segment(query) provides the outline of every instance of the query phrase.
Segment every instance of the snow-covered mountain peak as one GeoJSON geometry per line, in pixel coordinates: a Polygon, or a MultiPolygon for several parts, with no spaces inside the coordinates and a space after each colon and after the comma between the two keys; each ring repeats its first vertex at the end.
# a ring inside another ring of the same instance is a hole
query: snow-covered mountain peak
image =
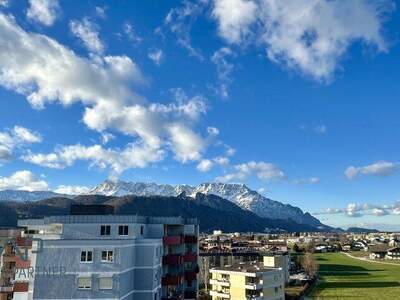
{"type": "Polygon", "coordinates": [[[306,224],[317,226],[321,224],[317,219],[308,214],[304,214],[301,209],[265,197],[241,183],[224,183],[212,182],[199,184],[198,186],[182,185],[174,185],[151,183],[115,181],[107,180],[91,190],[89,194],[97,194],[111,196],[122,196],[126,195],[149,196],[159,195],[162,196],[177,196],[184,192],[189,196],[193,197],[198,193],[216,195],[231,201],[244,209],[252,211],[260,216],[275,219],[282,219],[287,220],[291,219],[297,223],[306,224]]]}

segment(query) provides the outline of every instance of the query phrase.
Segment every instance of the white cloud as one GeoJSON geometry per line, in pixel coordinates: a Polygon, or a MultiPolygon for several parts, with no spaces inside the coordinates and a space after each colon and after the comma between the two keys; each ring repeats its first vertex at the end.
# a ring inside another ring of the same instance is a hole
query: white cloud
{"type": "Polygon", "coordinates": [[[134,144],[130,144],[123,150],[104,148],[100,145],[87,146],[79,145],[74,145],[58,147],[55,152],[47,154],[37,153],[29,153],[21,157],[24,161],[54,169],[63,169],[74,164],[77,161],[89,161],[91,167],[97,167],[101,169],[109,168],[112,172],[112,176],[118,176],[127,169],[136,168],[144,168],[150,163],[158,162],[163,158],[164,154],[163,150],[152,148],[148,145],[134,144]]]}
{"type": "Polygon", "coordinates": [[[175,155],[176,159],[182,162],[186,162],[192,160],[197,160],[201,159],[202,155],[202,149],[204,149],[205,143],[200,136],[195,133],[191,130],[181,124],[173,124],[168,128],[171,138],[172,142],[171,146],[175,155]]]}
{"type": "MultiPolygon", "coordinates": [[[[56,41],[44,35],[27,32],[16,24],[15,19],[0,13],[0,39],[8,42],[0,44],[0,85],[24,95],[34,108],[43,109],[47,103],[59,103],[65,106],[80,102],[84,107],[83,123],[90,128],[101,133],[109,130],[113,130],[132,137],[135,147],[129,145],[124,151],[132,151],[134,156],[143,158],[143,163],[136,162],[125,164],[129,167],[140,167],[150,162],[159,160],[166,150],[171,150],[178,161],[200,160],[205,149],[209,143],[209,138],[196,133],[192,128],[201,114],[206,113],[205,99],[199,95],[190,98],[182,91],[175,95],[175,101],[169,104],[151,103],[133,91],[134,86],[143,84],[144,79],[137,65],[127,56],[97,56],[92,59],[81,57],[56,41]],[[146,150],[149,155],[145,155],[146,150]]],[[[52,166],[53,155],[39,158],[30,153],[37,160],[44,159],[44,165],[52,166]],[[50,163],[45,162],[50,158],[50,163]]],[[[124,163],[106,163],[115,171],[125,169],[124,163]]],[[[56,158],[56,167],[59,162],[56,158]]]]}
{"type": "Polygon", "coordinates": [[[13,132],[17,141],[19,141],[23,143],[38,143],[42,141],[42,137],[37,133],[35,133],[24,127],[18,126],[16,126],[13,128],[13,132]]]}
{"type": "Polygon", "coordinates": [[[257,45],[264,45],[268,58],[274,62],[299,71],[319,81],[329,82],[337,69],[340,61],[352,43],[360,41],[373,46],[379,51],[386,51],[387,46],[382,35],[382,15],[393,10],[393,3],[388,0],[377,1],[359,0],[348,1],[306,0],[291,1],[271,0],[214,0],[213,17],[217,20],[220,36],[230,43],[240,45],[251,42],[257,45]]]}
{"type": "Polygon", "coordinates": [[[58,0],[29,0],[29,7],[27,11],[27,17],[30,19],[42,24],[46,26],[50,26],[54,23],[57,18],[60,9],[59,5],[58,0]]]}
{"type": "Polygon", "coordinates": [[[311,177],[307,178],[295,179],[294,182],[296,184],[302,185],[307,184],[316,184],[320,182],[320,178],[316,177],[311,177]]]}
{"type": "Polygon", "coordinates": [[[353,179],[359,176],[364,175],[372,175],[379,176],[383,177],[392,175],[393,174],[399,170],[400,163],[396,162],[379,161],[370,165],[359,167],[349,166],[345,171],[345,176],[349,179],[353,179]]]}
{"type": "Polygon", "coordinates": [[[202,14],[208,1],[204,0],[193,2],[188,1],[184,0],[182,6],[170,10],[165,19],[164,22],[171,32],[176,35],[177,43],[182,47],[188,51],[189,55],[197,58],[200,60],[205,60],[200,50],[192,46],[191,33],[190,33],[193,22],[202,14]]]}
{"type": "Polygon", "coordinates": [[[217,74],[219,82],[219,86],[218,91],[220,95],[224,98],[229,98],[228,86],[232,81],[231,77],[234,67],[233,63],[229,62],[228,57],[235,56],[231,49],[226,47],[222,47],[213,54],[211,61],[216,65],[217,69],[217,74]]]}
{"type": "Polygon", "coordinates": [[[76,186],[60,185],[53,191],[60,194],[73,195],[81,195],[88,194],[90,190],[91,189],[85,186],[76,186]]]}
{"type": "Polygon", "coordinates": [[[33,132],[28,129],[24,127],[18,126],[14,126],[14,129],[6,130],[0,133],[0,161],[4,161],[12,159],[13,149],[18,148],[34,143],[39,143],[42,141],[42,137],[37,133],[33,132]]]}
{"type": "Polygon", "coordinates": [[[255,176],[259,179],[264,180],[282,179],[285,178],[285,173],[274,164],[261,161],[259,162],[251,161],[246,163],[240,164],[233,166],[234,172],[232,172],[216,178],[216,181],[225,182],[229,182],[237,180],[238,181],[243,181],[251,176],[255,176]]]}
{"type": "Polygon", "coordinates": [[[212,14],[214,18],[218,20],[219,34],[231,43],[239,43],[251,33],[250,26],[256,21],[258,8],[255,2],[247,0],[215,0],[212,14]]]}
{"type": "Polygon", "coordinates": [[[214,163],[211,160],[207,159],[203,159],[203,161],[202,159],[198,165],[197,164],[197,169],[202,172],[206,172],[210,171],[213,166],[214,163]]]}
{"type": "Polygon", "coordinates": [[[148,54],[149,59],[151,59],[156,65],[160,65],[162,61],[164,56],[163,55],[163,51],[160,49],[155,49],[151,51],[148,54]]]}
{"type": "Polygon", "coordinates": [[[105,132],[102,132],[101,134],[101,138],[102,144],[106,144],[110,141],[116,138],[115,137],[113,134],[105,132]]]}
{"type": "Polygon", "coordinates": [[[314,126],[314,131],[317,133],[321,134],[325,134],[327,130],[327,127],[324,125],[319,125],[315,127],[314,126]]]}
{"type": "Polygon", "coordinates": [[[135,44],[140,43],[142,40],[143,39],[139,37],[134,29],[133,25],[130,22],[126,21],[123,25],[123,30],[125,34],[128,38],[129,40],[135,44]]]}
{"type": "Polygon", "coordinates": [[[81,40],[86,48],[91,52],[96,53],[100,53],[104,52],[105,47],[99,36],[98,26],[92,22],[87,18],[83,18],[82,21],[75,20],[71,20],[69,24],[70,29],[73,34],[81,40]]]}
{"type": "Polygon", "coordinates": [[[108,8],[104,6],[100,7],[102,6],[96,6],[95,9],[96,14],[99,18],[106,19],[107,15],[106,16],[106,12],[108,8]]]}
{"type": "Polygon", "coordinates": [[[44,181],[37,178],[32,172],[25,170],[21,171],[17,171],[9,177],[0,177],[0,190],[5,190],[10,189],[15,190],[38,191],[43,191],[48,190],[48,184],[44,181]]]}
{"type": "Polygon", "coordinates": [[[9,5],[9,0],[0,0],[0,7],[8,7],[9,5]]]}
{"type": "Polygon", "coordinates": [[[398,201],[393,204],[387,205],[378,205],[363,203],[365,204],[354,203],[350,203],[344,208],[327,208],[322,211],[313,213],[317,215],[328,214],[341,214],[350,217],[374,216],[380,217],[388,215],[400,215],[400,201],[398,201]]]}

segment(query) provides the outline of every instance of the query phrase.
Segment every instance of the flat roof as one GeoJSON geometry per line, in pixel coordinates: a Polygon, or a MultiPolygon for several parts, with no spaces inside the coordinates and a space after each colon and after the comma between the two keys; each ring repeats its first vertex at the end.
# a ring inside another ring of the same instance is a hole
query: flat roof
{"type": "Polygon", "coordinates": [[[228,265],[221,267],[213,268],[209,271],[217,271],[215,272],[222,271],[236,272],[249,273],[262,273],[275,271],[280,270],[277,268],[267,267],[262,264],[264,263],[260,263],[256,262],[258,263],[251,263],[228,265]]]}
{"type": "Polygon", "coordinates": [[[84,223],[88,224],[95,223],[95,224],[102,223],[110,224],[117,223],[131,223],[154,224],[177,225],[198,225],[198,219],[188,219],[180,217],[152,217],[148,216],[128,215],[66,215],[62,216],[52,216],[46,217],[39,219],[26,219],[18,220],[18,227],[31,226],[37,226],[55,224],[80,224],[84,223]]]}

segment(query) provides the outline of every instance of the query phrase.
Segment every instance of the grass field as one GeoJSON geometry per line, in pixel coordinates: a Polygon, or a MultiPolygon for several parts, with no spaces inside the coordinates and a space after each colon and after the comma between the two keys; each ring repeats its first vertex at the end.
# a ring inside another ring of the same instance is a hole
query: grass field
{"type": "Polygon", "coordinates": [[[315,256],[320,266],[320,281],[309,296],[313,299],[370,299],[387,300],[400,299],[400,266],[383,265],[371,262],[366,262],[348,257],[341,253],[328,253],[324,254],[316,254],[315,256]]]}

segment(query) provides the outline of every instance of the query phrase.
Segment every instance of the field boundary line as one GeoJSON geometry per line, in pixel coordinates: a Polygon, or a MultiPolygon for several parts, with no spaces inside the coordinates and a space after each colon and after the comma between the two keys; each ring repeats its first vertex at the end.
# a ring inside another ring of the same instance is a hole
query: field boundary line
{"type": "Polygon", "coordinates": [[[376,263],[379,264],[391,265],[398,266],[400,267],[400,264],[396,263],[384,262],[371,260],[367,258],[357,257],[345,252],[340,252],[351,258],[366,262],[376,263]]]}

